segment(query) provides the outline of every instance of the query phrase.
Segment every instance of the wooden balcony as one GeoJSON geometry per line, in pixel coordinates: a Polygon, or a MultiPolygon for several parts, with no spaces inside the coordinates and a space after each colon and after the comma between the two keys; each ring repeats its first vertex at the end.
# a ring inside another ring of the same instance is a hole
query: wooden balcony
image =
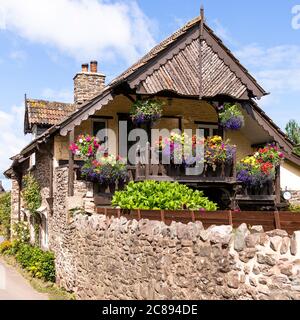
{"type": "Polygon", "coordinates": [[[148,145],[143,149],[138,147],[136,154],[136,165],[130,167],[134,181],[154,180],[157,181],[170,181],[196,185],[207,186],[219,184],[232,185],[237,184],[236,175],[236,157],[230,162],[214,166],[211,166],[203,163],[202,168],[187,167],[183,165],[169,164],[163,164],[162,161],[161,156],[152,148],[148,145]]]}

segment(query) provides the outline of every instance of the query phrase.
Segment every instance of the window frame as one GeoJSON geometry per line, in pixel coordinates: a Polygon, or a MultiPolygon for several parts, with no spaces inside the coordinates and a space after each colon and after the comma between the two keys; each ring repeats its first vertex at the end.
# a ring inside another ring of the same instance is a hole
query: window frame
{"type": "MultiPolygon", "coordinates": [[[[106,118],[102,118],[98,117],[100,118],[91,118],[91,135],[96,137],[97,136],[94,131],[94,123],[100,122],[105,123],[105,125],[106,137],[108,134],[108,119],[106,118]]],[[[106,139],[105,144],[105,149],[108,149],[108,144],[107,146],[108,140],[109,139],[106,139]]]]}
{"type": "MultiPolygon", "coordinates": [[[[195,122],[196,126],[197,124],[198,129],[209,129],[209,137],[215,136],[214,135],[214,130],[220,130],[219,124],[218,123],[214,123],[202,122],[198,121],[200,122],[195,122]]],[[[224,133],[222,129],[222,133],[221,135],[222,139],[224,137],[224,133]]],[[[220,133],[217,134],[220,135],[220,133]]]]}

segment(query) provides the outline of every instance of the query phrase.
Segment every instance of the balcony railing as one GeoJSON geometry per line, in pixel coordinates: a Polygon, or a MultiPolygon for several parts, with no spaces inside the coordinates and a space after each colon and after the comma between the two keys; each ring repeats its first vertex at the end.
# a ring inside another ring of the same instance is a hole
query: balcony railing
{"type": "Polygon", "coordinates": [[[214,165],[203,164],[201,169],[200,166],[197,174],[197,168],[191,168],[184,165],[168,164],[163,164],[158,153],[147,144],[146,148],[138,148],[136,154],[136,165],[130,168],[135,171],[134,178],[135,181],[153,180],[160,181],[176,181],[184,183],[194,182],[199,183],[236,183],[236,156],[230,161],[214,165]]]}

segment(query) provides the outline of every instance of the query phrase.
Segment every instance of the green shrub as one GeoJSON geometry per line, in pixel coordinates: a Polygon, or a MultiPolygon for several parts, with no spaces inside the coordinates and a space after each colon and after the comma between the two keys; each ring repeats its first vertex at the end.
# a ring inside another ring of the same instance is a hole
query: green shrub
{"type": "Polygon", "coordinates": [[[9,193],[5,193],[1,195],[0,196],[0,234],[4,236],[7,239],[11,238],[10,237],[10,225],[11,205],[11,194],[9,193]]]}
{"type": "Polygon", "coordinates": [[[30,234],[28,224],[25,222],[18,222],[13,225],[13,236],[16,241],[22,243],[28,243],[30,240],[30,234]]]}
{"type": "Polygon", "coordinates": [[[290,205],[289,207],[289,211],[294,212],[300,213],[300,205],[290,205]]]}
{"type": "Polygon", "coordinates": [[[0,254],[5,254],[10,251],[12,247],[12,243],[9,241],[3,241],[0,245],[0,254]]]}
{"type": "Polygon", "coordinates": [[[37,209],[41,206],[42,200],[40,189],[40,187],[38,183],[34,177],[30,174],[27,174],[23,179],[23,185],[22,196],[24,201],[24,205],[26,209],[28,209],[31,213],[35,214],[37,209]]]}
{"type": "Polygon", "coordinates": [[[44,280],[54,282],[55,280],[55,263],[54,254],[49,251],[44,251],[37,247],[34,247],[28,244],[20,244],[17,251],[16,255],[16,259],[24,269],[30,272],[33,277],[44,279],[44,280]]]}
{"type": "Polygon", "coordinates": [[[166,182],[156,182],[151,180],[138,183],[130,182],[124,191],[116,192],[112,200],[112,204],[114,207],[118,207],[122,209],[133,209],[156,210],[179,210],[184,209],[197,210],[204,209],[208,211],[213,211],[217,210],[217,205],[213,202],[209,201],[209,199],[203,196],[203,192],[199,191],[195,191],[184,185],[178,183],[166,182]]]}

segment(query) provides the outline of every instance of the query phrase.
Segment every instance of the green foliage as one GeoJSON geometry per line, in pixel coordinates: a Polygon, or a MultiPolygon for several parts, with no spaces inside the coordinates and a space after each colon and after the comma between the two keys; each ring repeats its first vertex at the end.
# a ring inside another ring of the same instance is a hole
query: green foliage
{"type": "Polygon", "coordinates": [[[19,264],[26,270],[31,273],[32,276],[48,281],[55,282],[55,263],[54,254],[49,251],[44,251],[37,247],[34,247],[28,244],[18,244],[17,251],[15,257],[19,264]]]}
{"type": "MultiPolygon", "coordinates": [[[[294,142],[296,146],[297,145],[300,145],[300,125],[294,120],[290,120],[286,126],[286,132],[290,140],[294,142]]],[[[300,147],[296,147],[294,151],[299,155],[300,155],[300,147]]]]}
{"type": "Polygon", "coordinates": [[[41,206],[42,199],[40,191],[40,187],[38,183],[34,177],[30,174],[29,174],[24,177],[23,182],[23,188],[22,195],[24,202],[25,208],[29,210],[31,213],[35,214],[37,209],[41,206]]]}
{"type": "Polygon", "coordinates": [[[290,205],[289,207],[289,211],[297,213],[300,213],[300,205],[290,205]]]}
{"type": "Polygon", "coordinates": [[[10,225],[11,205],[11,194],[9,193],[5,193],[1,195],[0,196],[0,234],[4,236],[7,239],[11,238],[10,237],[10,225]]]}
{"type": "Polygon", "coordinates": [[[238,130],[244,126],[245,122],[244,116],[243,115],[238,105],[235,104],[225,103],[223,107],[223,109],[219,114],[220,122],[221,124],[225,129],[238,130]]]}
{"type": "Polygon", "coordinates": [[[116,192],[112,200],[112,205],[115,207],[119,207],[123,209],[133,209],[156,210],[179,210],[184,209],[197,210],[204,209],[208,211],[213,211],[217,210],[217,205],[209,200],[209,199],[203,196],[203,192],[193,190],[184,185],[178,183],[166,182],[145,181],[138,183],[130,182],[124,191],[116,192]]]}
{"type": "Polygon", "coordinates": [[[12,247],[12,243],[9,241],[3,241],[0,245],[0,254],[5,254],[10,251],[12,247]]]}
{"type": "Polygon", "coordinates": [[[138,100],[133,104],[130,112],[132,120],[136,123],[139,124],[150,122],[154,123],[157,120],[161,118],[164,103],[162,101],[156,100],[138,100]]]}
{"type": "Polygon", "coordinates": [[[25,222],[18,222],[13,225],[13,232],[14,238],[17,242],[22,243],[28,243],[30,239],[30,234],[28,226],[29,225],[25,222]]]}

